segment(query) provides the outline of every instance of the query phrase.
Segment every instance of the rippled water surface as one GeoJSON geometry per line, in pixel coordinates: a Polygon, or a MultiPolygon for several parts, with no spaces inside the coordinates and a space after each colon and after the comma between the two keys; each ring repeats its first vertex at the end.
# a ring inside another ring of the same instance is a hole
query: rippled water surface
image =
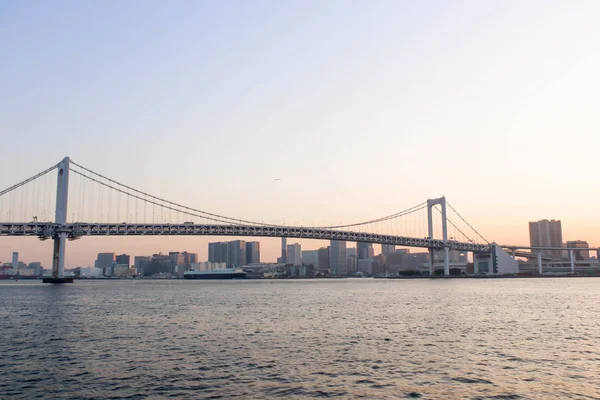
{"type": "Polygon", "coordinates": [[[194,282],[182,281],[79,281],[72,285],[54,286],[32,283],[2,282],[0,286],[0,398],[108,399],[333,397],[348,398],[442,398],[497,399],[600,398],[600,279],[586,278],[553,279],[457,280],[381,280],[361,279],[339,280],[194,282]]]}

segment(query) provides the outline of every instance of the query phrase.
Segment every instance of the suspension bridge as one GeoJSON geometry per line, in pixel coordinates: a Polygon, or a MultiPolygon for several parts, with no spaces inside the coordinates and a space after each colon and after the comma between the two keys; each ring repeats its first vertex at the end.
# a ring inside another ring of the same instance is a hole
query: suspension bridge
{"type": "MultiPolygon", "coordinates": [[[[118,182],[83,166],[66,157],[57,164],[0,192],[0,222],[0,236],[32,236],[44,240],[50,239],[54,241],[52,275],[46,282],[59,283],[69,281],[64,276],[66,242],[89,236],[165,236],[169,235],[264,237],[333,240],[385,244],[429,249],[431,261],[435,250],[444,251],[444,274],[449,276],[449,250],[490,254],[493,245],[467,222],[444,197],[432,199],[399,212],[371,220],[327,226],[289,226],[230,217],[179,204],[118,182]]],[[[511,246],[513,256],[531,257],[532,253],[521,251],[527,246],[511,246]]],[[[537,254],[541,272],[541,247],[537,254]]]]}

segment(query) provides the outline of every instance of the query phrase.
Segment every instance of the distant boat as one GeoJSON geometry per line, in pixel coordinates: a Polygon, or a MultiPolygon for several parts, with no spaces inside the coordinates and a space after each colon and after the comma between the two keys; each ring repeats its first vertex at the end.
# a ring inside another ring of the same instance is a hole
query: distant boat
{"type": "Polygon", "coordinates": [[[201,279],[205,280],[212,279],[242,279],[246,277],[247,273],[239,268],[227,268],[225,269],[218,269],[207,271],[199,271],[191,270],[184,272],[184,279],[201,279]]]}

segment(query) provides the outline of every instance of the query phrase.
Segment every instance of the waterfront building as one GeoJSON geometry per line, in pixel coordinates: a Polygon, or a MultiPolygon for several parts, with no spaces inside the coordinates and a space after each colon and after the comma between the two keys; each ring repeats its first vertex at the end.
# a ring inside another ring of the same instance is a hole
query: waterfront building
{"type": "Polygon", "coordinates": [[[302,254],[301,259],[301,263],[304,265],[309,265],[318,266],[318,250],[303,250],[301,254],[302,254]]]}
{"type": "Polygon", "coordinates": [[[233,268],[240,267],[246,264],[246,245],[245,241],[241,240],[235,240],[227,243],[227,249],[228,253],[227,266],[229,268],[233,268]]]}
{"type": "Polygon", "coordinates": [[[227,242],[213,242],[208,244],[208,261],[213,262],[227,262],[228,255],[227,254],[227,242]]]}
{"type": "Polygon", "coordinates": [[[142,270],[142,275],[145,276],[163,275],[168,276],[172,276],[176,271],[176,258],[172,255],[155,254],[147,264],[142,262],[143,269],[142,270]]]}
{"type": "Polygon", "coordinates": [[[374,251],[372,243],[357,242],[357,251],[356,255],[358,260],[365,259],[372,259],[374,256],[374,251]]]}
{"type": "Polygon", "coordinates": [[[418,253],[407,253],[407,266],[409,270],[414,270],[425,269],[425,266],[430,263],[430,256],[429,252],[422,252],[418,253]]]}
{"type": "Polygon", "coordinates": [[[330,269],[333,275],[345,276],[347,274],[346,267],[346,242],[342,241],[332,240],[330,243],[329,259],[330,269]]]}
{"type": "Polygon", "coordinates": [[[503,250],[498,244],[491,243],[491,253],[481,253],[483,254],[474,253],[473,263],[475,273],[484,273],[490,275],[517,274],[519,271],[519,264],[517,260],[503,250]]]}
{"type": "Polygon", "coordinates": [[[247,251],[246,248],[246,242],[242,240],[234,240],[236,241],[224,242],[217,242],[209,243],[209,252],[208,261],[213,262],[225,262],[228,268],[241,267],[247,263],[246,256],[247,251]]]}
{"type": "Polygon", "coordinates": [[[198,261],[198,257],[197,253],[190,253],[186,251],[185,251],[181,253],[184,257],[184,262],[187,269],[194,263],[197,263],[198,261]]]}
{"type": "Polygon", "coordinates": [[[122,255],[117,255],[115,258],[115,260],[117,264],[125,265],[129,265],[130,267],[130,256],[126,254],[120,254],[122,255]]]}
{"type": "Polygon", "coordinates": [[[112,264],[116,262],[116,257],[114,252],[110,253],[98,253],[97,258],[95,262],[95,267],[103,270],[105,274],[110,271],[112,264]]]}
{"type": "Polygon", "coordinates": [[[346,257],[354,256],[355,258],[357,255],[357,249],[354,247],[350,247],[352,248],[346,248],[346,257]]]}
{"type": "Polygon", "coordinates": [[[395,245],[383,244],[381,246],[381,254],[385,256],[386,255],[390,253],[392,253],[396,251],[396,247],[395,245]]]}
{"type": "Polygon", "coordinates": [[[297,243],[295,243],[287,246],[287,260],[286,264],[291,264],[295,266],[297,266],[301,265],[301,245],[297,243]]]}
{"type": "Polygon", "coordinates": [[[357,260],[357,271],[363,273],[363,275],[369,276],[374,274],[373,267],[373,260],[371,259],[364,259],[360,260],[357,260]]]}
{"type": "Polygon", "coordinates": [[[574,240],[572,241],[567,241],[566,247],[572,248],[576,248],[587,249],[585,250],[574,250],[573,253],[576,260],[586,260],[590,259],[589,244],[587,241],[579,240],[574,240]]]}
{"type": "Polygon", "coordinates": [[[399,249],[392,253],[388,253],[385,257],[386,268],[386,272],[391,275],[398,275],[398,272],[402,270],[409,270],[408,258],[409,252],[407,249],[399,249]]]}
{"type": "Polygon", "coordinates": [[[330,260],[329,255],[330,251],[330,247],[329,246],[327,247],[323,247],[318,249],[318,268],[321,270],[329,270],[330,268],[330,260]]]}
{"type": "Polygon", "coordinates": [[[246,242],[246,263],[249,264],[253,264],[260,263],[260,243],[256,241],[252,242],[246,242]]]}
{"type": "MultiPolygon", "coordinates": [[[[545,219],[535,222],[529,222],[530,247],[563,247],[562,236],[561,220],[550,220],[545,219]]],[[[561,250],[544,250],[541,254],[558,259],[562,258],[563,255],[561,250]]]]}
{"type": "Polygon", "coordinates": [[[18,269],[19,267],[19,253],[17,252],[13,252],[12,255],[12,260],[11,267],[14,269],[18,269]]]}
{"type": "Polygon", "coordinates": [[[134,266],[137,274],[141,274],[142,272],[142,264],[150,262],[150,258],[152,257],[146,256],[135,256],[134,259],[134,266]]]}
{"type": "Polygon", "coordinates": [[[355,255],[351,255],[347,257],[346,261],[346,265],[347,275],[349,276],[353,276],[356,274],[357,270],[357,259],[355,255]]]}

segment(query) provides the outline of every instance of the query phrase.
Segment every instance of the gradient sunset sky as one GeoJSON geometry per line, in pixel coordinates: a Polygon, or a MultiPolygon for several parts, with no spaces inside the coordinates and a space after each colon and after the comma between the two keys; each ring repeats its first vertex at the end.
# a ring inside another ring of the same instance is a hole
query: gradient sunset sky
{"type": "MultiPolygon", "coordinates": [[[[527,221],[545,218],[562,219],[564,240],[581,239],[600,246],[598,173],[600,160],[600,2],[596,1],[162,1],[5,1],[0,2],[0,124],[3,171],[0,175],[0,190],[29,177],[68,156],[92,169],[137,188],[200,209],[236,217],[292,224],[349,222],[387,215],[443,194],[486,237],[499,243],[529,243],[527,221]]],[[[224,238],[88,238],[67,244],[67,266],[92,265],[97,252],[107,251],[140,255],[179,250],[194,251],[206,260],[208,242],[224,238]]],[[[12,251],[20,251],[22,260],[51,262],[51,245],[34,239],[0,238],[0,260],[9,262],[12,251]]],[[[279,240],[261,239],[263,260],[274,261],[279,252],[279,240]]],[[[304,248],[318,248],[323,242],[302,242],[304,248]]]]}

